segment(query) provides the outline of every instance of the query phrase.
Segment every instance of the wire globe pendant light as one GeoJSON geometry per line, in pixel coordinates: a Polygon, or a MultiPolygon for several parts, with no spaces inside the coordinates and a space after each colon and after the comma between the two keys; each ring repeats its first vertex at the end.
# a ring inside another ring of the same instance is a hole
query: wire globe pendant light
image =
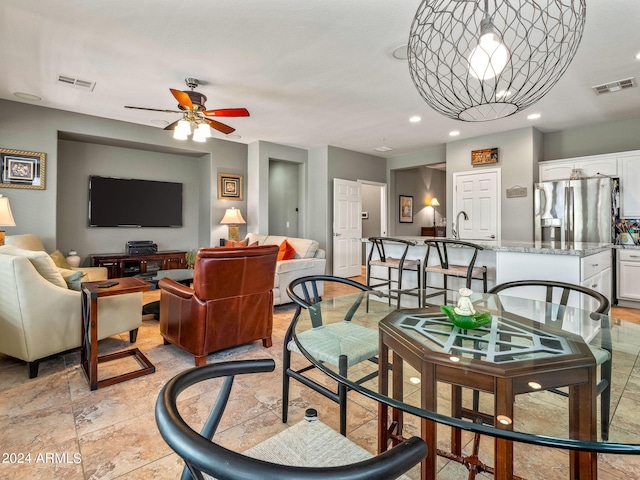
{"type": "Polygon", "coordinates": [[[412,81],[427,104],[440,113],[454,119],[473,122],[494,120],[508,116],[525,109],[539,100],[551,89],[564,73],[575,55],[584,29],[586,7],[585,0],[423,0],[417,11],[411,27],[408,46],[408,60],[412,81]]]}

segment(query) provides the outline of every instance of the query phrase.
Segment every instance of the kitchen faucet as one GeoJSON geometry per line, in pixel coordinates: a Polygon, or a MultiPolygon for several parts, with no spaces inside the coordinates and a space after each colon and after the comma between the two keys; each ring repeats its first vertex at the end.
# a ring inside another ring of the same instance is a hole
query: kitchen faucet
{"type": "Polygon", "coordinates": [[[456,228],[460,229],[459,228],[459,221],[460,215],[463,215],[464,221],[469,220],[468,214],[464,211],[463,210],[459,211],[456,217],[456,221],[452,226],[452,232],[454,239],[460,239],[459,234],[456,228]]]}

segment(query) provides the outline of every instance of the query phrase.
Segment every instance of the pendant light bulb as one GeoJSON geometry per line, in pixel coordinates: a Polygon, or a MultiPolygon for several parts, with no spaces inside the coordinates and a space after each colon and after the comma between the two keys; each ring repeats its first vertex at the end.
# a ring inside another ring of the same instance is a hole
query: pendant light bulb
{"type": "Polygon", "coordinates": [[[510,53],[506,46],[502,43],[502,39],[496,33],[493,24],[489,18],[485,18],[481,23],[481,36],[478,44],[472,51],[468,58],[469,66],[469,72],[473,77],[482,81],[491,79],[499,75],[503,70],[509,61],[510,53]]]}

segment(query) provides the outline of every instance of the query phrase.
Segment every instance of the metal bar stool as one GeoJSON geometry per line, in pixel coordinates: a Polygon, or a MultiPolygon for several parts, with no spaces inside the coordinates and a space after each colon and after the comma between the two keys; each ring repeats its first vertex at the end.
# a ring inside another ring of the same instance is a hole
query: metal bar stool
{"type": "Polygon", "coordinates": [[[424,244],[428,246],[424,262],[423,283],[425,290],[429,288],[437,289],[442,291],[425,296],[430,297],[444,295],[444,303],[447,304],[448,281],[448,277],[465,278],[465,287],[470,289],[472,280],[482,280],[482,292],[487,292],[487,270],[486,266],[475,267],[475,263],[477,258],[478,251],[483,250],[482,246],[468,242],[458,240],[444,239],[442,240],[425,240],[424,244]],[[468,265],[452,264],[449,261],[448,248],[463,248],[472,250],[472,255],[468,265]],[[429,272],[443,275],[443,287],[429,285],[427,281],[429,272]],[[437,254],[439,264],[429,266],[429,259],[432,247],[437,254]]]}
{"type": "Polygon", "coordinates": [[[372,244],[367,261],[366,284],[369,288],[382,287],[386,287],[390,290],[394,290],[392,287],[395,282],[398,291],[396,297],[389,293],[389,306],[392,299],[397,299],[398,309],[400,306],[403,276],[403,271],[407,270],[416,272],[417,288],[416,293],[408,292],[402,292],[402,294],[406,294],[418,296],[422,285],[422,276],[421,271],[422,262],[418,259],[407,259],[406,257],[410,247],[418,245],[415,241],[389,237],[370,237],[369,240],[372,244]],[[397,247],[403,252],[398,256],[392,257],[385,252],[385,244],[388,248],[391,244],[397,247]],[[387,277],[377,276],[372,276],[372,267],[385,267],[387,270],[387,277]],[[397,279],[392,278],[392,270],[397,270],[397,279]],[[372,280],[380,282],[372,285],[372,280]],[[373,255],[377,252],[377,258],[373,255]]]}

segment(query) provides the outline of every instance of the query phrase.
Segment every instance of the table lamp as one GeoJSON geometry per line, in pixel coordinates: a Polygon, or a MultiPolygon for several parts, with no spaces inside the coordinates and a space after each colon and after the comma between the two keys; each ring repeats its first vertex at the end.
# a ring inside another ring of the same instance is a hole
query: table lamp
{"type": "Polygon", "coordinates": [[[435,212],[435,207],[440,205],[437,199],[435,197],[430,201],[429,206],[433,207],[433,225],[435,228],[436,223],[435,220],[435,216],[436,210],[435,212]]]}
{"type": "Polygon", "coordinates": [[[239,240],[238,235],[239,229],[238,225],[246,223],[241,214],[240,210],[234,207],[227,209],[223,218],[220,223],[224,225],[228,225],[228,234],[229,240],[237,241],[239,240]]]}
{"type": "MultiPolygon", "coordinates": [[[[0,226],[16,226],[11,210],[9,200],[8,198],[3,196],[0,193],[0,226]]],[[[5,244],[5,231],[0,229],[0,246],[5,244]]]]}

